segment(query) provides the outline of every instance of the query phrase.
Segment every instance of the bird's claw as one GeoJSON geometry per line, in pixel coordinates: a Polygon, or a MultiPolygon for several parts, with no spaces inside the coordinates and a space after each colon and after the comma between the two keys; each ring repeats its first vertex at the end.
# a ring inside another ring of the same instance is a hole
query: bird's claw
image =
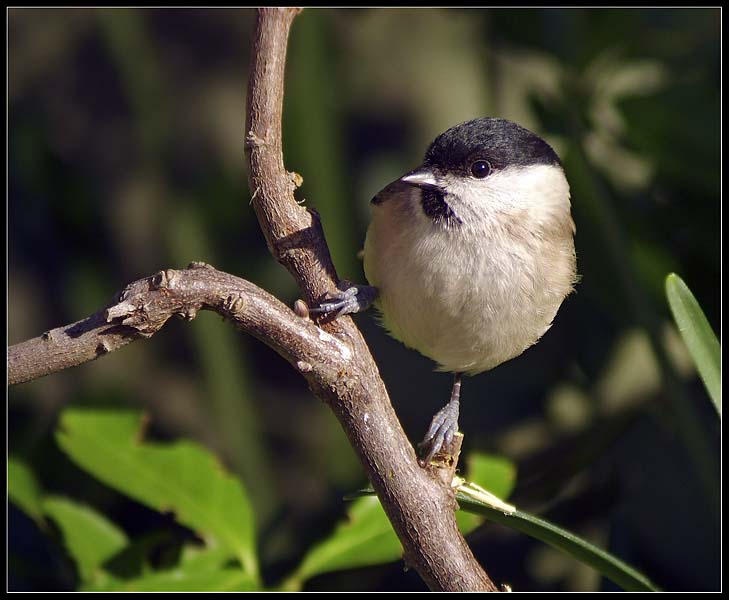
{"type": "Polygon", "coordinates": [[[343,315],[361,312],[367,310],[377,296],[377,290],[373,286],[352,284],[347,281],[341,281],[337,292],[329,292],[325,301],[320,303],[317,307],[310,308],[309,312],[315,314],[322,314],[326,316],[334,314],[334,319],[338,318],[343,315]]]}
{"type": "Polygon", "coordinates": [[[459,408],[458,403],[450,402],[435,415],[432,420],[429,428],[422,441],[418,444],[418,448],[426,452],[425,456],[421,459],[421,464],[428,465],[438,452],[445,448],[449,447],[454,437],[458,431],[458,422],[459,408]]]}

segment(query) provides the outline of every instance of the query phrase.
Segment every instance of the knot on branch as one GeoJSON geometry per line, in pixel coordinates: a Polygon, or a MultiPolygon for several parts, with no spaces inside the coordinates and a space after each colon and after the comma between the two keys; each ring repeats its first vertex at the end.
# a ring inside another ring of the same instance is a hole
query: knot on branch
{"type": "Polygon", "coordinates": [[[268,142],[264,139],[260,137],[255,133],[250,130],[246,136],[245,143],[246,149],[252,149],[262,147],[268,145],[268,142]]]}
{"type": "MultiPolygon", "coordinates": [[[[133,303],[125,300],[105,310],[105,319],[109,323],[119,318],[128,318],[136,312],[139,308],[133,303]]],[[[129,323],[123,322],[124,325],[129,323]]]]}
{"type": "Polygon", "coordinates": [[[147,338],[152,337],[164,324],[167,318],[158,322],[153,322],[149,316],[146,304],[142,303],[138,305],[133,302],[125,301],[108,308],[105,312],[105,318],[108,323],[122,318],[121,325],[133,328],[138,335],[147,338]]]}
{"type": "Polygon", "coordinates": [[[152,290],[173,289],[177,278],[177,272],[171,268],[166,270],[162,270],[151,277],[150,281],[152,290]]]}
{"type": "Polygon", "coordinates": [[[246,298],[241,293],[232,293],[226,297],[223,303],[223,308],[228,315],[232,320],[240,320],[240,319],[246,308],[247,304],[246,298]]]}
{"type": "Polygon", "coordinates": [[[184,320],[189,322],[195,319],[198,312],[198,307],[191,306],[181,311],[175,313],[176,316],[184,320]]]}
{"type": "Polygon", "coordinates": [[[303,319],[309,319],[310,315],[308,305],[301,299],[297,299],[294,304],[294,308],[293,309],[295,314],[299,317],[303,319]]]}
{"type": "Polygon", "coordinates": [[[291,171],[287,173],[293,186],[294,190],[302,186],[303,184],[303,177],[299,173],[291,171]]]}

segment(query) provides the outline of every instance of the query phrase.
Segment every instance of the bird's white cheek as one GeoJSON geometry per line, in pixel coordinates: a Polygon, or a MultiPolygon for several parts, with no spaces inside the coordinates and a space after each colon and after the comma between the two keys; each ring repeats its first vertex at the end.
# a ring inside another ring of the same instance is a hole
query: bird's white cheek
{"type": "Polygon", "coordinates": [[[479,213],[484,218],[498,218],[498,214],[516,214],[526,222],[537,226],[545,224],[557,219],[569,218],[570,206],[570,194],[569,185],[562,169],[552,165],[536,165],[527,167],[511,167],[495,173],[485,179],[467,187],[471,194],[463,193],[475,207],[476,217],[479,213]]]}

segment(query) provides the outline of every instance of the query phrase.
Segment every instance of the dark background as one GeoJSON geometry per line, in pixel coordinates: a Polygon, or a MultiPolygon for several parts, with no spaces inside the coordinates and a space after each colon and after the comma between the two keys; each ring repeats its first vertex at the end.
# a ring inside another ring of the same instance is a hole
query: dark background
{"type": "MultiPolygon", "coordinates": [[[[669,590],[714,590],[720,587],[719,480],[720,424],[671,321],[662,286],[666,273],[677,271],[695,293],[715,331],[720,331],[720,12],[712,9],[617,10],[309,9],[296,19],[290,40],[284,126],[286,166],[305,178],[297,196],[320,212],[339,276],[364,281],[357,253],[363,243],[369,200],[383,185],[418,164],[431,138],[455,123],[486,114],[514,120],[544,136],[562,157],[572,189],[580,283],[539,345],[496,370],[464,381],[461,407],[466,449],[502,454],[519,465],[515,502],[611,550],[669,590]]],[[[90,315],[132,280],[198,259],[251,280],[291,305],[298,292],[288,274],[269,256],[249,201],[243,153],[245,96],[253,10],[8,10],[8,344],[90,315]]],[[[124,499],[79,471],[55,446],[52,435],[58,412],[69,404],[143,406],[163,435],[188,437],[205,443],[242,477],[257,511],[264,577],[272,585],[343,516],[342,496],[364,485],[362,470],[333,416],[277,354],[207,313],[190,323],[172,322],[159,334],[85,366],[9,389],[9,452],[28,461],[46,489],[95,505],[132,535],[171,526],[171,521],[124,499]]],[[[491,576],[521,591],[613,589],[590,569],[520,534],[489,524],[469,539],[491,576]]],[[[386,336],[369,314],[358,317],[407,433],[417,440],[450,391],[451,376],[434,372],[432,363],[386,336]]],[[[9,587],[18,590],[74,589],[75,571],[61,549],[10,504],[9,587]]],[[[308,584],[311,590],[422,589],[418,576],[395,564],[319,577],[308,584]]]]}

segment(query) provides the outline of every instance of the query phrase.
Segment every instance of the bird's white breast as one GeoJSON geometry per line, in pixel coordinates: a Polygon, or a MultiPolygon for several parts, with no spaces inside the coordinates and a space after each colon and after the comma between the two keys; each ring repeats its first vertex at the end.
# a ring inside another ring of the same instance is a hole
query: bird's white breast
{"type": "Polygon", "coordinates": [[[539,190],[539,203],[524,196],[533,193],[533,185],[521,174],[516,185],[508,176],[489,178],[490,198],[481,191],[478,198],[450,204],[463,223],[449,226],[434,223],[420,208],[420,189],[410,186],[397,187],[395,194],[373,207],[373,217],[365,241],[364,265],[368,281],[379,289],[378,307],[381,311],[383,324],[394,337],[437,362],[440,370],[476,373],[490,369],[516,356],[539,339],[549,327],[562,301],[572,288],[575,277],[573,226],[569,213],[569,189],[560,168],[558,178],[543,177],[539,190]]]}

